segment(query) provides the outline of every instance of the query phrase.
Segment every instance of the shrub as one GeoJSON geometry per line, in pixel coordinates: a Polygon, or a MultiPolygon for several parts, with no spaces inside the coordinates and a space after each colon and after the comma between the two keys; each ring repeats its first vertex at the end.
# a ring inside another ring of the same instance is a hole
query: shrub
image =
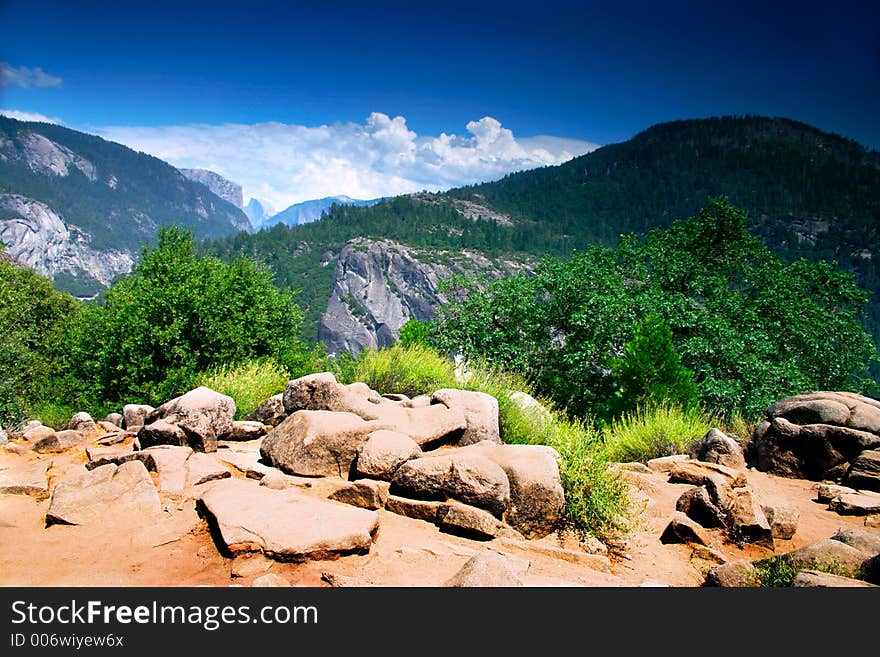
{"type": "Polygon", "coordinates": [[[363,382],[381,394],[393,393],[404,394],[411,397],[423,394],[430,394],[437,389],[449,387],[458,387],[456,382],[454,368],[451,362],[431,349],[420,345],[405,347],[397,343],[390,347],[376,351],[364,350],[355,357],[343,355],[331,361],[331,369],[342,383],[363,382]]]}
{"type": "Polygon", "coordinates": [[[407,347],[417,345],[427,347],[431,347],[431,323],[421,321],[414,319],[410,319],[400,328],[398,341],[402,346],[407,347]]]}
{"type": "Polygon", "coordinates": [[[659,404],[639,407],[634,411],[623,415],[604,428],[604,449],[609,459],[616,462],[640,461],[644,462],[651,459],[685,452],[692,443],[700,438],[711,428],[717,424],[714,418],[698,407],[686,408],[670,403],[666,402],[659,404]]]}
{"type": "Polygon", "coordinates": [[[263,402],[270,397],[283,391],[290,377],[280,366],[271,359],[265,360],[249,360],[235,366],[222,366],[201,374],[195,378],[195,385],[205,386],[220,393],[232,397],[236,405],[236,419],[240,419],[253,411],[263,402]]]}
{"type": "Polygon", "coordinates": [[[784,555],[780,555],[765,559],[755,564],[761,587],[790,587],[797,574],[803,570],[813,570],[851,578],[854,574],[846,570],[835,559],[828,563],[818,563],[800,564],[784,555]]]}

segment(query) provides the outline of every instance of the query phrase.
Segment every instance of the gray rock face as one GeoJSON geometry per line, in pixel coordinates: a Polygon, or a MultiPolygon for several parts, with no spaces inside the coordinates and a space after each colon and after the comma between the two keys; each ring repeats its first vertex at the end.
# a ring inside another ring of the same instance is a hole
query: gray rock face
{"type": "Polygon", "coordinates": [[[147,416],[148,417],[154,412],[155,408],[148,405],[132,404],[128,404],[123,407],[123,422],[122,427],[129,430],[145,425],[147,416]]]}
{"type": "Polygon", "coordinates": [[[375,421],[369,422],[352,413],[321,411],[297,411],[268,433],[264,439],[260,451],[265,460],[286,472],[304,476],[329,476],[347,479],[357,456],[358,447],[364,442],[369,434],[384,427],[375,421]]]}
{"type": "Polygon", "coordinates": [[[397,432],[385,430],[380,430],[370,434],[365,442],[358,446],[356,468],[359,475],[390,481],[399,467],[407,461],[422,456],[423,452],[419,446],[407,435],[397,432]]]}
{"type": "Polygon", "coordinates": [[[213,193],[238,208],[243,208],[243,198],[241,186],[212,171],[203,169],[192,169],[180,168],[180,172],[189,179],[202,184],[206,187],[213,193]]]}
{"type": "Polygon", "coordinates": [[[459,572],[446,582],[444,586],[453,587],[518,587],[523,585],[512,563],[505,556],[491,550],[487,550],[476,555],[466,562],[459,572]]]}
{"type": "Polygon", "coordinates": [[[714,427],[690,448],[689,454],[692,458],[702,461],[723,465],[735,469],[741,469],[747,467],[741,446],[734,439],[714,427]]]}
{"type": "Polygon", "coordinates": [[[487,458],[476,454],[466,454],[460,449],[451,454],[425,457],[408,461],[399,467],[392,481],[392,490],[395,494],[418,499],[443,501],[455,500],[489,511],[500,518],[510,502],[510,486],[506,474],[498,465],[487,458]]]}
{"type": "Polygon", "coordinates": [[[227,437],[232,431],[235,412],[235,401],[230,397],[216,392],[205,387],[199,387],[165,403],[153,411],[146,419],[147,425],[161,419],[181,427],[186,437],[186,443],[195,450],[205,452],[212,452],[217,450],[217,440],[227,437]]]}
{"type": "Polygon", "coordinates": [[[275,490],[237,479],[226,479],[211,486],[199,499],[200,510],[216,528],[227,550],[233,554],[262,551],[268,557],[282,561],[331,558],[340,554],[369,552],[380,521],[376,512],[304,495],[293,489],[275,490]]]}
{"type": "Polygon", "coordinates": [[[390,512],[418,520],[422,520],[434,524],[439,524],[440,515],[445,512],[448,506],[447,502],[416,500],[397,496],[390,494],[385,508],[390,512]]]}
{"type": "Polygon", "coordinates": [[[860,489],[876,491],[880,491],[880,450],[866,450],[853,460],[844,479],[844,483],[848,486],[860,489]]]}
{"type": "Polygon", "coordinates": [[[502,259],[490,259],[477,252],[461,251],[444,253],[443,263],[439,261],[436,253],[389,241],[376,241],[364,238],[357,238],[348,242],[338,255],[334,276],[335,284],[319,329],[319,339],[326,344],[331,354],[346,350],[356,353],[364,349],[389,346],[398,336],[400,327],[411,318],[422,320],[433,319],[437,307],[447,300],[438,290],[439,283],[455,273],[481,273],[490,278],[498,278],[528,268],[528,264],[502,259]]]}
{"type": "Polygon", "coordinates": [[[55,485],[46,517],[46,524],[75,524],[101,523],[111,518],[129,521],[139,518],[146,522],[161,510],[159,496],[143,463],[135,459],[120,466],[105,465],[90,471],[61,480],[55,485]]]}
{"type": "Polygon", "coordinates": [[[863,396],[845,392],[817,392],[789,397],[776,402],[765,411],[766,419],[756,429],[753,441],[757,468],[779,475],[817,480],[828,479],[839,481],[849,468],[851,463],[864,451],[880,448],[880,402],[863,396]]]}
{"type": "Polygon", "coordinates": [[[264,402],[253,412],[244,416],[244,420],[249,421],[256,421],[271,427],[274,427],[281,423],[287,416],[283,403],[283,392],[271,397],[264,402]]]}
{"type": "Polygon", "coordinates": [[[499,423],[499,408],[497,399],[486,393],[452,389],[439,389],[432,396],[432,403],[442,404],[451,409],[461,409],[466,421],[466,427],[459,441],[459,445],[468,445],[486,441],[501,443],[499,423]]]}
{"type": "Polygon", "coordinates": [[[36,200],[15,194],[0,194],[0,238],[7,247],[8,254],[23,264],[34,269],[38,274],[52,278],[59,274],[78,276],[85,272],[104,285],[109,285],[115,276],[131,271],[134,260],[131,254],[124,250],[96,250],[91,247],[92,235],[72,225],[65,224],[61,217],[48,206],[36,200]]]}

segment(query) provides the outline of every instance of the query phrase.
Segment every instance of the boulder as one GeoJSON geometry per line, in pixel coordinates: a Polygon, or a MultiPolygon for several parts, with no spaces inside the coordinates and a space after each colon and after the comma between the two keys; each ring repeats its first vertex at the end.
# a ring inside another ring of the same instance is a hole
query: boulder
{"type": "Polygon", "coordinates": [[[37,426],[33,426],[22,432],[22,438],[28,442],[34,444],[40,443],[42,441],[51,438],[55,433],[55,429],[38,424],[37,426]]]}
{"type": "Polygon", "coordinates": [[[694,459],[705,462],[715,463],[735,469],[744,469],[746,465],[742,448],[737,441],[716,428],[712,428],[702,438],[692,445],[689,451],[689,456],[694,459]]]}
{"type": "Polygon", "coordinates": [[[410,437],[402,433],[386,430],[379,430],[368,435],[365,441],[357,449],[356,471],[359,475],[389,481],[393,478],[395,471],[406,461],[422,456],[422,450],[410,437]]]}
{"type": "Polygon", "coordinates": [[[866,450],[853,460],[844,479],[844,484],[855,488],[876,491],[880,491],[880,450],[866,450]]]}
{"type": "Polygon", "coordinates": [[[792,582],[792,587],[800,588],[804,587],[837,588],[875,587],[876,586],[863,580],[840,576],[815,570],[801,570],[795,577],[792,582]]]}
{"type": "Polygon", "coordinates": [[[295,412],[267,434],[259,450],[266,461],[286,472],[304,476],[330,476],[348,479],[357,456],[358,448],[372,432],[382,428],[376,421],[366,421],[352,413],[324,411],[295,411],[295,412]]]}
{"type": "Polygon", "coordinates": [[[498,445],[486,441],[457,450],[461,454],[479,454],[501,467],[508,479],[510,490],[510,499],[505,517],[506,522],[525,537],[533,539],[542,538],[556,529],[563,516],[565,507],[565,497],[558,465],[560,457],[557,451],[551,447],[540,445],[498,445]]]}
{"type": "Polygon", "coordinates": [[[235,441],[247,441],[259,439],[266,434],[267,430],[266,426],[260,422],[244,420],[245,421],[233,421],[230,434],[224,439],[235,441]]]}
{"type": "Polygon", "coordinates": [[[231,477],[230,471],[219,463],[211,456],[203,453],[195,452],[190,455],[186,462],[186,487],[197,486],[208,482],[231,477]]]}
{"type": "Polygon", "coordinates": [[[880,496],[861,493],[859,494],[843,494],[831,500],[829,504],[829,508],[841,515],[867,515],[880,513],[880,496]]]}
{"type": "Polygon", "coordinates": [[[385,508],[387,511],[414,519],[421,520],[434,524],[439,524],[440,514],[444,512],[448,504],[444,502],[432,501],[414,500],[393,495],[389,495],[385,508]]]}
{"type": "Polygon", "coordinates": [[[399,467],[392,481],[392,491],[403,496],[429,500],[455,500],[487,510],[500,518],[510,503],[510,485],[504,469],[483,455],[467,453],[462,449],[446,454],[424,457],[408,461],[399,467]]]}
{"type": "Polygon", "coordinates": [[[140,427],[137,434],[137,438],[141,447],[146,448],[157,445],[187,446],[187,441],[186,436],[182,428],[178,425],[165,420],[157,420],[146,425],[140,427]]]}
{"type": "Polygon", "coordinates": [[[115,424],[105,421],[100,421],[96,423],[99,430],[105,434],[114,434],[123,432],[122,428],[115,424]]]}
{"type": "Polygon", "coordinates": [[[467,426],[467,421],[463,412],[460,408],[449,408],[441,404],[434,404],[427,406],[405,409],[405,420],[393,422],[389,419],[383,419],[388,428],[407,434],[423,449],[427,449],[450,443],[459,442],[467,426]]]}
{"type": "Polygon", "coordinates": [[[880,533],[858,528],[837,531],[839,532],[830,538],[844,543],[869,555],[876,554],[880,554],[880,533]]]}
{"type": "Polygon", "coordinates": [[[258,452],[241,452],[226,450],[224,449],[217,452],[214,456],[218,461],[229,465],[249,479],[260,479],[266,475],[273,472],[279,472],[278,470],[261,462],[261,454],[258,452]]]}
{"type": "Polygon", "coordinates": [[[731,487],[736,488],[746,487],[747,482],[743,472],[718,464],[687,460],[674,462],[669,471],[669,482],[688,483],[699,486],[705,483],[709,477],[720,475],[726,479],[731,487]]]}
{"type": "Polygon", "coordinates": [[[681,462],[689,460],[689,456],[685,454],[678,455],[672,455],[648,460],[646,464],[652,471],[666,473],[670,472],[674,465],[681,462]]]}
{"type": "Polygon", "coordinates": [[[0,494],[28,495],[38,500],[48,499],[49,495],[47,472],[52,465],[52,460],[44,460],[0,471],[0,494]]]}
{"type": "Polygon", "coordinates": [[[749,489],[745,488],[736,489],[736,494],[728,514],[728,533],[735,538],[746,542],[765,546],[772,550],[774,545],[772,530],[768,521],[758,501],[749,489]]]}
{"type": "Polygon", "coordinates": [[[85,465],[86,469],[92,470],[103,465],[112,464],[119,465],[129,460],[132,460],[138,456],[130,447],[111,446],[109,447],[88,445],[85,449],[86,456],[88,461],[85,465]]]}
{"type": "Polygon", "coordinates": [[[146,424],[146,420],[155,410],[153,406],[138,404],[128,404],[123,407],[123,429],[133,430],[146,424]]]}
{"type": "Polygon", "coordinates": [[[230,396],[223,395],[205,387],[199,387],[159,406],[148,417],[145,423],[149,424],[161,419],[180,427],[186,436],[186,444],[196,451],[213,452],[217,450],[217,440],[225,438],[232,432],[235,409],[235,402],[230,396]]]}
{"type": "Polygon", "coordinates": [[[368,509],[377,509],[384,508],[388,500],[390,485],[386,482],[363,479],[352,482],[347,482],[347,486],[340,488],[331,494],[328,498],[350,505],[368,509]]]}
{"type": "Polygon", "coordinates": [[[440,512],[438,518],[440,527],[443,531],[476,539],[489,539],[501,536],[512,538],[523,538],[515,530],[497,519],[490,513],[478,508],[453,501],[447,504],[440,512]]]}
{"type": "Polygon", "coordinates": [[[34,451],[40,453],[59,453],[78,445],[85,440],[84,434],[76,430],[63,430],[54,433],[49,436],[38,441],[33,447],[34,451]]]}
{"type": "Polygon", "coordinates": [[[683,513],[676,511],[671,518],[669,523],[660,538],[661,542],[665,544],[674,543],[694,543],[703,545],[707,545],[711,542],[704,529],[688,517],[683,513]]]}
{"type": "Polygon", "coordinates": [[[103,421],[111,424],[121,429],[124,423],[124,418],[122,414],[113,412],[106,415],[103,421]]]}
{"type": "Polygon", "coordinates": [[[709,492],[705,485],[686,490],[678,499],[676,505],[676,510],[683,513],[703,527],[709,528],[724,527],[727,516],[727,510],[718,507],[709,492]]]}
{"type": "Polygon", "coordinates": [[[252,421],[259,422],[270,427],[274,427],[281,423],[287,416],[283,403],[283,392],[271,397],[265,401],[256,409],[252,412],[244,416],[244,421],[252,421]]]}
{"type": "Polygon", "coordinates": [[[866,560],[862,563],[859,574],[861,578],[868,582],[878,585],[880,585],[880,554],[878,554],[866,560]]]}
{"type": "Polygon", "coordinates": [[[540,402],[532,396],[527,393],[520,391],[512,391],[508,393],[508,399],[520,410],[540,422],[549,422],[552,418],[550,411],[540,402]]]}
{"type": "Polygon", "coordinates": [[[817,501],[827,503],[840,496],[846,494],[858,494],[857,490],[844,486],[833,484],[823,483],[818,486],[817,493],[817,501]]]}
{"type": "Polygon", "coordinates": [[[880,402],[853,393],[831,392],[818,392],[785,398],[770,406],[765,412],[766,420],[757,427],[752,441],[758,469],[779,475],[817,480],[825,479],[838,480],[848,471],[850,464],[864,451],[880,448],[880,402]]]}
{"type": "Polygon", "coordinates": [[[451,409],[460,409],[465,417],[466,427],[459,441],[459,445],[468,445],[486,441],[501,443],[499,423],[499,407],[497,399],[487,393],[454,389],[440,389],[433,393],[431,400],[433,404],[441,404],[451,409]]]}
{"type": "Polygon", "coordinates": [[[792,507],[782,504],[775,503],[771,505],[762,505],[762,509],[766,518],[770,525],[773,538],[789,540],[793,537],[797,529],[800,515],[798,511],[792,507]]]}
{"type": "Polygon", "coordinates": [[[111,518],[127,521],[137,520],[148,522],[161,511],[159,496],[143,463],[135,459],[120,466],[110,464],[61,480],[55,485],[46,517],[46,524],[99,524],[111,518]]]}
{"type": "Polygon", "coordinates": [[[379,525],[379,518],[376,512],[305,495],[295,489],[275,490],[238,479],[225,479],[211,486],[199,497],[199,509],[214,528],[228,551],[233,554],[262,551],[268,557],[282,561],[332,558],[344,554],[369,552],[379,525]]]}
{"type": "MultiPolygon", "coordinates": [[[[863,552],[840,541],[828,538],[771,559],[781,559],[801,569],[811,569],[829,571],[845,576],[852,576],[859,573],[863,562],[870,556],[863,552]]],[[[755,564],[760,566],[769,560],[765,560],[755,564]]]]}
{"type": "Polygon", "coordinates": [[[194,451],[188,446],[158,445],[135,453],[137,459],[142,461],[147,468],[157,473],[160,492],[172,495],[183,495],[187,479],[186,463],[194,451]]]}
{"type": "Polygon", "coordinates": [[[494,551],[487,550],[479,553],[466,562],[460,570],[444,584],[449,587],[517,587],[523,584],[508,558],[494,551]]]}
{"type": "Polygon", "coordinates": [[[707,573],[705,582],[705,586],[742,588],[747,587],[760,587],[760,580],[757,571],[753,564],[748,561],[742,560],[740,561],[731,562],[711,567],[707,573]]]}
{"type": "Polygon", "coordinates": [[[88,437],[97,434],[98,432],[97,426],[93,418],[87,412],[78,412],[69,420],[65,428],[68,430],[77,431],[88,437]]]}

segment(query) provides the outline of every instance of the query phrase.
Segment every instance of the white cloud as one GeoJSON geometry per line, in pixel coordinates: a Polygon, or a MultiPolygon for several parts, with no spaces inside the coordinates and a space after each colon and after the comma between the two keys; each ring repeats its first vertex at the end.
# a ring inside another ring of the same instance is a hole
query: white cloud
{"type": "Polygon", "coordinates": [[[11,109],[0,109],[0,115],[17,120],[24,121],[40,122],[58,124],[64,124],[60,119],[49,117],[39,113],[15,110],[11,109]]]}
{"type": "Polygon", "coordinates": [[[60,87],[62,83],[62,78],[48,74],[39,67],[31,68],[25,66],[15,67],[6,62],[0,62],[0,88],[8,86],[18,86],[23,88],[40,87],[60,87]]]}
{"type": "Polygon", "coordinates": [[[597,148],[595,144],[579,140],[550,137],[517,138],[493,116],[467,123],[467,135],[421,136],[409,129],[403,116],[393,118],[375,111],[364,122],[311,126],[278,123],[164,126],[160,127],[113,126],[87,129],[109,139],[151,154],[179,167],[210,169],[243,186],[244,196],[264,199],[281,209],[300,201],[340,194],[365,199],[427,190],[434,191],[498,178],[509,172],[560,163],[597,148]]]}

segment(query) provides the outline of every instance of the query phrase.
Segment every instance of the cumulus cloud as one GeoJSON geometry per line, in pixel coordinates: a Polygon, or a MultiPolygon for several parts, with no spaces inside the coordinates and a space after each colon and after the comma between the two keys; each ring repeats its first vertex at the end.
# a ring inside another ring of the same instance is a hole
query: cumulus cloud
{"type": "Polygon", "coordinates": [[[31,68],[24,66],[15,67],[6,62],[0,62],[0,88],[8,86],[18,86],[26,89],[34,87],[60,87],[62,83],[62,78],[48,74],[39,67],[31,68]]]}
{"type": "Polygon", "coordinates": [[[509,172],[557,164],[597,148],[590,142],[546,136],[518,138],[495,118],[487,116],[466,124],[467,134],[419,135],[408,127],[405,118],[374,112],[364,122],[311,126],[276,123],[166,126],[158,127],[109,126],[87,130],[145,153],[149,153],[180,167],[210,169],[243,186],[244,196],[265,199],[280,209],[305,200],[340,194],[365,199],[427,190],[432,191],[499,178],[509,172]]]}
{"type": "Polygon", "coordinates": [[[11,109],[0,109],[0,115],[10,118],[22,121],[42,122],[46,123],[59,124],[63,123],[60,119],[46,116],[42,114],[33,112],[22,111],[11,109]]]}

